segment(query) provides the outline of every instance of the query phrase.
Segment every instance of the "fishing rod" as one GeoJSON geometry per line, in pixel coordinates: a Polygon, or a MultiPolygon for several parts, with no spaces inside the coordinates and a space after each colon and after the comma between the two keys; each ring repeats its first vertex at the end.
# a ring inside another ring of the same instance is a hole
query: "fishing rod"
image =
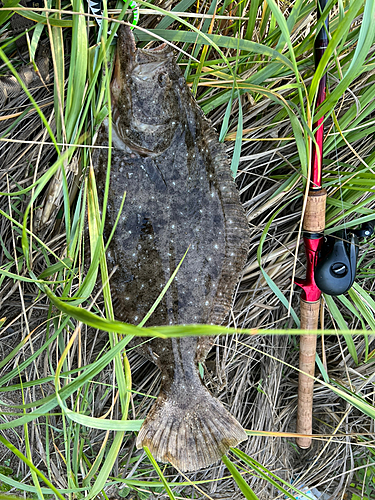
{"type": "MultiPolygon", "coordinates": [[[[304,330],[317,330],[320,311],[321,293],[337,296],[349,291],[354,282],[356,274],[358,251],[358,238],[366,238],[374,234],[375,220],[365,224],[359,229],[348,232],[344,229],[325,237],[323,233],[325,228],[325,216],[327,192],[322,186],[322,165],[323,159],[324,117],[321,117],[313,126],[315,141],[312,145],[311,170],[309,186],[303,223],[303,239],[306,256],[306,279],[295,278],[295,283],[302,288],[300,304],[301,324],[300,328],[304,330]]],[[[305,334],[300,336],[299,375],[297,417],[297,433],[306,435],[297,438],[296,443],[300,448],[305,449],[311,447],[313,392],[316,350],[316,335],[305,334]]],[[[328,45],[328,17],[316,37],[314,45],[315,68],[317,68],[328,45]]],[[[316,102],[316,109],[322,104],[326,96],[326,84],[327,76],[324,72],[318,87],[316,102]]],[[[317,0],[317,19],[319,19],[329,0],[317,0]]]]}
{"type": "MultiPolygon", "coordinates": [[[[300,304],[301,323],[300,328],[304,330],[316,330],[318,326],[321,291],[318,287],[315,280],[315,269],[317,265],[318,257],[323,242],[325,225],[325,215],[327,192],[322,186],[322,171],[324,126],[323,125],[324,117],[322,117],[313,125],[315,142],[312,143],[311,172],[303,224],[303,239],[306,256],[306,279],[295,278],[295,283],[302,288],[300,304]]],[[[316,347],[316,335],[305,334],[300,337],[299,374],[297,420],[297,434],[312,434],[312,411],[313,393],[316,347]]],[[[317,68],[328,44],[328,17],[317,35],[314,45],[315,68],[317,68]]],[[[318,87],[316,102],[316,108],[325,100],[326,92],[326,73],[324,73],[318,87]]],[[[300,448],[310,448],[312,437],[300,437],[295,440],[300,448]]],[[[317,16],[318,20],[326,5],[327,0],[318,0],[317,7],[317,16]]]]}

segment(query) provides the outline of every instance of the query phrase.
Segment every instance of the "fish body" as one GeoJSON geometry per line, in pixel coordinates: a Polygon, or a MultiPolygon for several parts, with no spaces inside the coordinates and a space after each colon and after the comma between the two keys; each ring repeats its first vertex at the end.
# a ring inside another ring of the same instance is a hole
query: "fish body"
{"type": "MultiPolygon", "coordinates": [[[[105,238],[111,233],[125,191],[126,200],[107,253],[108,268],[118,267],[110,281],[116,319],[135,324],[139,323],[156,300],[187,251],[178,273],[146,325],[206,323],[221,324],[229,311],[235,286],[245,262],[249,243],[248,226],[223,146],[191,94],[170,49],[165,46],[151,50],[136,49],[133,35],[128,28],[120,28],[114,78],[111,84],[112,112],[112,154],[110,182],[105,231],[105,238]]],[[[163,462],[170,462],[185,471],[197,470],[210,465],[247,437],[242,427],[203,385],[198,372],[198,363],[204,360],[212,344],[212,338],[187,337],[176,339],[155,339],[142,345],[143,353],[159,367],[162,373],[161,390],[138,435],[137,448],[147,445],[155,458],[163,462]]],[[[94,156],[99,196],[103,193],[108,155],[102,150],[94,156]]],[[[108,131],[105,125],[98,138],[98,144],[108,145],[108,131]]]]}

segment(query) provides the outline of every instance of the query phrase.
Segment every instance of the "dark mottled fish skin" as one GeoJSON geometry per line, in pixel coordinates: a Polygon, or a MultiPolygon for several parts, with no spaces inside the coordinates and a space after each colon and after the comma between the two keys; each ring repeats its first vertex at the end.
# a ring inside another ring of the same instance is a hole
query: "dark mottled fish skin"
{"type": "MultiPolygon", "coordinates": [[[[248,226],[223,146],[191,94],[169,48],[164,46],[153,50],[137,50],[130,30],[123,28],[119,30],[118,51],[114,78],[111,85],[113,129],[111,175],[106,224],[106,236],[110,235],[125,190],[126,201],[107,255],[108,267],[119,266],[111,281],[116,319],[138,324],[155,301],[188,248],[188,252],[177,275],[146,326],[170,324],[206,323],[221,324],[229,311],[234,290],[245,261],[249,244],[248,226]]],[[[212,338],[190,338],[163,340],[156,339],[146,344],[142,349],[162,371],[162,388],[137,437],[137,447],[148,446],[157,460],[174,464],[183,471],[198,470],[214,463],[233,446],[248,438],[243,428],[203,385],[198,372],[197,363],[204,360],[212,343],[212,338]]],[[[107,157],[103,150],[94,157],[99,193],[104,189],[107,157]]],[[[108,132],[104,126],[97,141],[102,145],[108,144],[108,132]]]]}

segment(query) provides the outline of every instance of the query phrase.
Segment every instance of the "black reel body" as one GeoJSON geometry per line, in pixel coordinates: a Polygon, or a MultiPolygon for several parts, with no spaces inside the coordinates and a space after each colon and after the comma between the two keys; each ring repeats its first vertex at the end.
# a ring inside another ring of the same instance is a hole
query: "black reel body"
{"type": "Polygon", "coordinates": [[[330,236],[326,237],[321,250],[321,257],[315,269],[315,281],[319,289],[324,293],[335,296],[340,295],[348,291],[354,283],[356,272],[358,252],[358,239],[356,235],[352,233],[347,237],[344,231],[339,231],[330,236]]]}
{"type": "Polygon", "coordinates": [[[325,237],[320,253],[319,260],[314,272],[315,280],[316,284],[321,291],[329,295],[336,296],[340,295],[348,291],[352,286],[355,281],[359,248],[358,238],[370,237],[374,231],[375,221],[370,221],[357,230],[352,230],[350,233],[345,230],[338,231],[329,236],[325,237]]]}

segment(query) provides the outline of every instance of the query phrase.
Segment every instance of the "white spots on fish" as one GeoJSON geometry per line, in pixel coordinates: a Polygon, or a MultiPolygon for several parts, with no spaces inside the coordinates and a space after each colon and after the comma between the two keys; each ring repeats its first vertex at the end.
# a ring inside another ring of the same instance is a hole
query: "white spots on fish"
{"type": "Polygon", "coordinates": [[[146,174],[148,177],[148,173],[144,166],[145,165],[140,165],[140,167],[146,174]]]}
{"type": "Polygon", "coordinates": [[[135,316],[134,319],[136,322],[138,320],[138,316],[135,316]]]}
{"type": "Polygon", "coordinates": [[[132,231],[130,230],[127,232],[130,234],[132,234],[132,231]]]}
{"type": "Polygon", "coordinates": [[[140,244],[138,244],[137,249],[140,250],[142,249],[142,245],[140,244]]]}
{"type": "Polygon", "coordinates": [[[130,297],[125,297],[125,300],[129,301],[130,299],[130,297]]]}
{"type": "Polygon", "coordinates": [[[217,244],[215,244],[214,247],[216,249],[218,249],[219,248],[217,244]]]}
{"type": "Polygon", "coordinates": [[[173,230],[175,227],[175,225],[173,223],[171,227],[173,230]]]}

